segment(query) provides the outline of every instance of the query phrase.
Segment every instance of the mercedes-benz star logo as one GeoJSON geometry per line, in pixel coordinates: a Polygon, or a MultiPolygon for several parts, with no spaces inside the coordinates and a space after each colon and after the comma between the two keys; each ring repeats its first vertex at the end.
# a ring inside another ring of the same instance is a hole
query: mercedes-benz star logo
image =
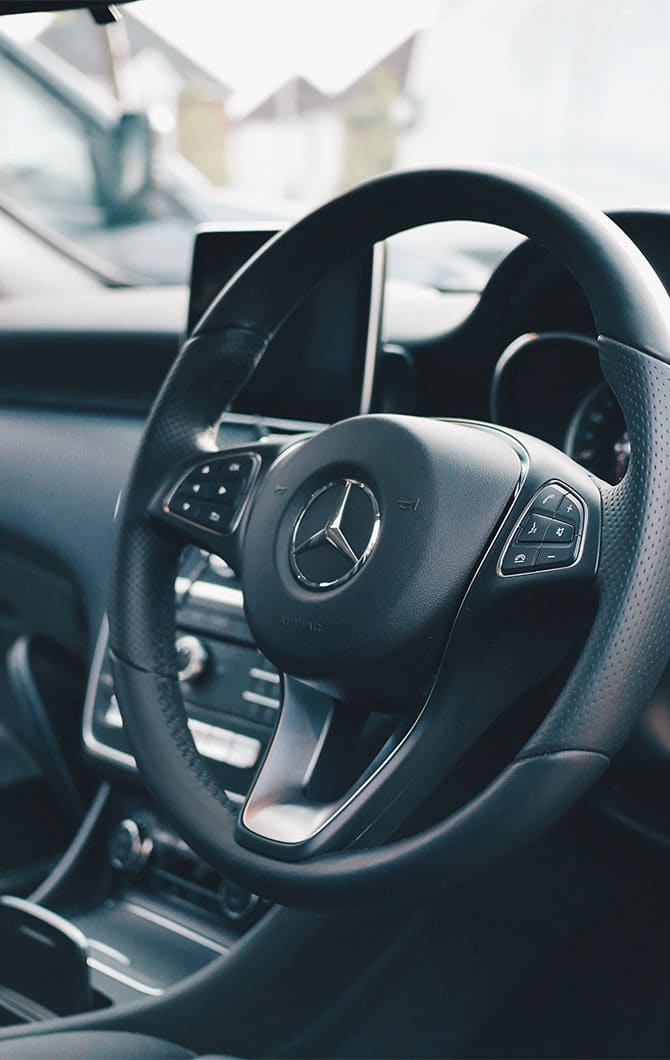
{"type": "Polygon", "coordinates": [[[293,572],[302,585],[321,591],[337,587],[355,575],[370,556],[377,542],[380,526],[380,513],[376,498],[370,489],[361,482],[348,478],[329,483],[313,494],[294,525],[290,547],[290,561],[293,572]]]}

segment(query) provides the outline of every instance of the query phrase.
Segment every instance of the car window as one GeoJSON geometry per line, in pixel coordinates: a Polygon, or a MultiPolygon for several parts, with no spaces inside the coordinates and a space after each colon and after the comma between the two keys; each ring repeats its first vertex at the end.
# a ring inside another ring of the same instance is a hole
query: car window
{"type": "MultiPolygon", "coordinates": [[[[185,282],[194,227],[201,223],[290,220],[314,205],[379,172],[438,163],[492,163],[526,168],[562,182],[606,209],[665,205],[669,200],[668,146],[662,134],[670,81],[666,44],[670,33],[670,5],[660,0],[444,0],[347,0],[315,4],[313,0],[245,0],[245,4],[204,0],[138,0],[124,8],[121,23],[101,28],[86,11],[4,18],[0,30],[48,83],[51,63],[58,61],[60,84],[78,83],[65,106],[4,67],[0,79],[3,127],[0,188],[88,252],[139,282],[185,282]],[[82,95],[97,133],[92,154],[80,115],[82,95]],[[94,93],[106,99],[105,117],[95,118],[94,93]]],[[[479,290],[514,240],[509,233],[463,224],[406,234],[390,248],[390,275],[443,290],[479,290]]]]}
{"type": "Polygon", "coordinates": [[[61,102],[35,79],[20,69],[0,52],[0,92],[3,134],[0,138],[0,190],[45,220],[74,224],[84,220],[90,223],[91,215],[98,214],[94,168],[86,128],[68,106],[61,102]]]}

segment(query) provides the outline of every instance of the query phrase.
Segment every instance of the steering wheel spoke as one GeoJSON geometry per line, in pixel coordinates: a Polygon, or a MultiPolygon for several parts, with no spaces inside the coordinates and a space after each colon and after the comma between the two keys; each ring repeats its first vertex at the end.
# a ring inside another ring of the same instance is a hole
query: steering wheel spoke
{"type": "Polygon", "coordinates": [[[407,718],[363,712],[354,705],[341,702],[289,676],[283,678],[283,700],[279,721],[272,741],[248,795],[238,821],[237,838],[242,845],[285,861],[301,860],[324,850],[347,845],[363,829],[362,821],[369,823],[372,802],[379,797],[380,786],[375,791],[370,782],[380,775],[412,725],[407,718]]]}

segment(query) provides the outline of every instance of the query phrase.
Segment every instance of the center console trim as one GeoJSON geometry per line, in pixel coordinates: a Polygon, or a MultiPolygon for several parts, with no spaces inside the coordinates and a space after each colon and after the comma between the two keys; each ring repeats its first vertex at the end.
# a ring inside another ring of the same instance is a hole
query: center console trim
{"type": "Polygon", "coordinates": [[[104,744],[98,740],[93,731],[93,717],[99,679],[108,645],[109,627],[107,616],[104,616],[101,625],[93,656],[86,693],[82,722],[82,729],[83,741],[86,748],[97,757],[108,761],[133,773],[137,773],[137,767],[134,757],[130,754],[104,744]]]}
{"type": "MultiPolygon", "coordinates": [[[[92,661],[84,706],[82,722],[82,737],[85,748],[95,756],[136,775],[138,771],[133,755],[103,743],[95,735],[93,729],[94,710],[99,680],[108,645],[109,629],[106,615],[102,622],[92,661]]],[[[177,587],[177,592],[188,592],[189,596],[195,599],[202,599],[230,606],[233,594],[241,599],[242,595],[238,590],[197,581],[192,584],[185,578],[178,578],[176,583],[186,583],[177,587]]],[[[191,719],[189,725],[195,736],[210,729],[218,729],[222,734],[230,732],[223,726],[211,726],[206,723],[191,719]]],[[[243,804],[244,796],[232,790],[226,790],[226,794],[234,803],[243,804]]],[[[254,739],[235,733],[236,738],[250,741],[254,739]]]]}
{"type": "Polygon", "coordinates": [[[238,610],[243,611],[243,594],[239,589],[197,580],[193,582],[182,576],[178,576],[175,580],[175,593],[180,599],[186,595],[192,600],[214,603],[218,605],[232,607],[238,610]]]}
{"type": "Polygon", "coordinates": [[[230,947],[216,941],[203,934],[177,922],[134,901],[125,899],[118,903],[130,914],[154,924],[214,952],[219,955],[228,955],[230,947]]]}
{"type": "Polygon", "coordinates": [[[164,992],[163,988],[154,986],[144,983],[122,971],[114,968],[94,957],[89,956],[87,959],[87,964],[90,969],[119,983],[138,993],[151,997],[160,997],[164,992]]]}

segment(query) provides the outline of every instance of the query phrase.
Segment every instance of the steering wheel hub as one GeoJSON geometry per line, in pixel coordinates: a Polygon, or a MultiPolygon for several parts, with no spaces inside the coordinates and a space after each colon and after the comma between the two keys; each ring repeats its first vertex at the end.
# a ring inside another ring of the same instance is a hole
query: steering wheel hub
{"type": "Polygon", "coordinates": [[[414,708],[429,686],[455,612],[472,571],[518,484],[521,466],[516,450],[498,434],[463,425],[408,417],[372,416],[346,420],[295,445],[271,468],[260,486],[249,518],[241,571],[247,618],[259,648],[277,667],[338,698],[382,710],[400,711],[414,708]],[[476,515],[471,504],[473,493],[478,497],[476,515]]]}

